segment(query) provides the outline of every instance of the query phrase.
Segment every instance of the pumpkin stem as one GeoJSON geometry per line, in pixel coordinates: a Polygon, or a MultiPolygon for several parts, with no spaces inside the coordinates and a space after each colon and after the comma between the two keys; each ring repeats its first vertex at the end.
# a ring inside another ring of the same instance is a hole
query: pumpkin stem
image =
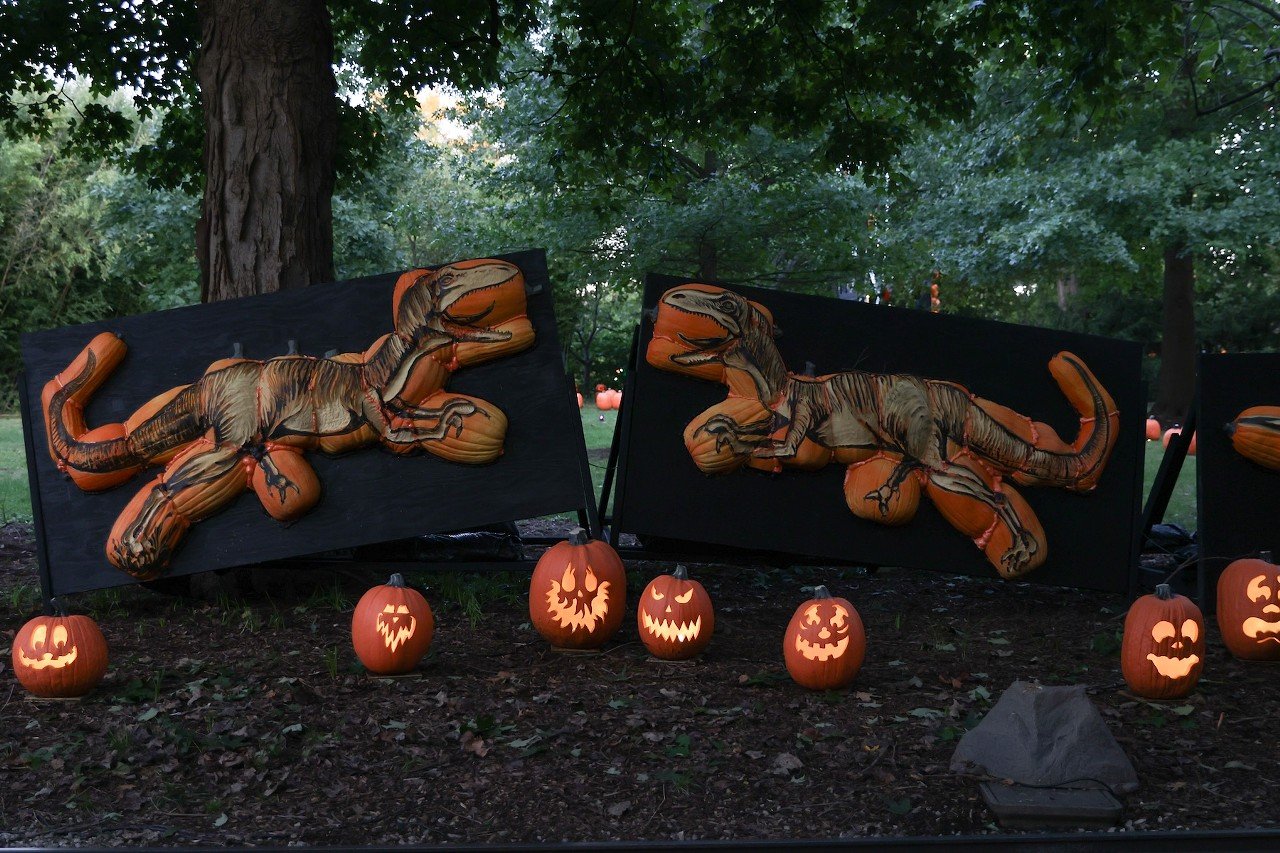
{"type": "Polygon", "coordinates": [[[1172,590],[1170,585],[1166,583],[1160,583],[1155,588],[1155,595],[1161,600],[1169,600],[1173,598],[1172,590]]]}
{"type": "Polygon", "coordinates": [[[817,585],[813,591],[813,599],[830,599],[832,596],[827,588],[823,585],[817,585]]]}
{"type": "Polygon", "coordinates": [[[688,573],[686,567],[679,563],[675,568],[672,574],[673,577],[678,580],[688,580],[688,573]]]}
{"type": "Polygon", "coordinates": [[[587,531],[581,527],[576,527],[570,531],[568,542],[572,545],[577,546],[587,545],[590,540],[587,531]]]}
{"type": "Polygon", "coordinates": [[[393,573],[387,582],[387,586],[402,588],[406,586],[403,575],[399,573],[393,573]]]}

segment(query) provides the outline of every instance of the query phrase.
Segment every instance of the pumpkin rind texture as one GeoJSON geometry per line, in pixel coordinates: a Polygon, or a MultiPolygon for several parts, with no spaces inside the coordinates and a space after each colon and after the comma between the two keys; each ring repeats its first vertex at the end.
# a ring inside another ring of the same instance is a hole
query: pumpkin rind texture
{"type": "Polygon", "coordinates": [[[678,567],[675,573],[660,575],[649,583],[641,595],[637,610],[637,627],[641,640],[654,657],[664,660],[685,660],[699,655],[710,643],[714,629],[714,614],[711,599],[702,584],[687,577],[682,567],[678,567]]]}
{"type": "Polygon", "coordinates": [[[1280,406],[1257,406],[1243,410],[1227,428],[1232,445],[1236,452],[1248,459],[1271,470],[1280,471],[1280,406]]]}
{"type": "Polygon", "coordinates": [[[1270,552],[1263,552],[1261,558],[1247,558],[1234,561],[1226,567],[1218,579],[1216,615],[1223,642],[1235,657],[1245,660],[1280,661],[1280,567],[1272,563],[1270,552]]]}
{"type": "Polygon", "coordinates": [[[91,618],[81,615],[65,616],[39,616],[27,622],[16,634],[11,651],[11,661],[15,675],[24,688],[36,696],[47,698],[71,698],[86,695],[102,680],[108,664],[108,648],[102,632],[91,618]]]}
{"type": "Polygon", "coordinates": [[[529,603],[530,618],[535,629],[555,647],[565,649],[595,649],[602,646],[619,630],[626,608],[626,573],[621,559],[610,545],[604,541],[588,539],[585,531],[579,528],[573,531],[569,540],[558,543],[547,550],[535,566],[530,584],[529,603]]]}
{"type": "Polygon", "coordinates": [[[404,585],[403,578],[397,573],[386,584],[373,587],[362,596],[355,609],[352,620],[352,640],[355,653],[367,670],[377,675],[397,675],[412,671],[427,653],[432,641],[435,627],[433,613],[425,597],[418,591],[404,585]]]}
{"type": "Polygon", "coordinates": [[[786,629],[783,640],[783,655],[788,672],[799,685],[813,690],[829,690],[847,686],[854,680],[864,660],[866,648],[865,629],[859,614],[848,600],[831,596],[821,585],[815,592],[815,597],[803,603],[797,608],[786,629]]]}
{"type": "Polygon", "coordinates": [[[1126,615],[1121,650],[1121,666],[1123,677],[1133,693],[1148,699],[1174,699],[1186,696],[1194,690],[1203,668],[1205,652],[1204,621],[1200,609],[1186,596],[1172,594],[1168,586],[1161,584],[1156,593],[1143,596],[1135,601],[1126,615]]]}

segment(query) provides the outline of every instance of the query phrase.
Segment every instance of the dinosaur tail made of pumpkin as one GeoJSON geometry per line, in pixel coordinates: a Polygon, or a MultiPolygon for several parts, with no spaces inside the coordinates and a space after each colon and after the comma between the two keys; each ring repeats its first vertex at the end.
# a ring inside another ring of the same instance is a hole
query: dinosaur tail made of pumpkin
{"type": "Polygon", "coordinates": [[[57,465],[84,491],[98,491],[113,487],[127,480],[146,464],[157,462],[200,435],[202,431],[197,413],[198,391],[194,385],[177,388],[152,400],[125,422],[107,424],[90,430],[84,418],[84,409],[92,395],[109,377],[124,357],[128,347],[113,333],[101,333],[92,340],[65,369],[47,382],[42,390],[42,404],[50,454],[57,465]]]}
{"type": "Polygon", "coordinates": [[[1226,426],[1233,448],[1245,458],[1270,469],[1280,471],[1280,406],[1256,406],[1244,410],[1230,423],[1226,426]]]}
{"type": "Polygon", "coordinates": [[[1035,421],[1004,406],[976,397],[965,425],[965,433],[970,448],[1007,472],[1015,482],[1025,485],[1048,485],[1080,492],[1092,491],[1097,485],[1118,437],[1119,413],[1112,397],[1078,356],[1064,351],[1054,356],[1047,365],[1056,382],[1079,417],[1080,428],[1073,442],[1064,441],[1050,425],[1035,421]]]}

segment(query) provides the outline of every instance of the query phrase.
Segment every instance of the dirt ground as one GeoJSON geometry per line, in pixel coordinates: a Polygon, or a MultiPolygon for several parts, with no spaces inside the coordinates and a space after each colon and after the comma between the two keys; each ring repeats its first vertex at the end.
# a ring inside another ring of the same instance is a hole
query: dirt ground
{"type": "MultiPolygon", "coordinates": [[[[0,845],[378,844],[611,839],[791,838],[999,833],[974,781],[947,770],[956,741],[1017,678],[1048,684],[1083,684],[1137,768],[1142,788],[1126,800],[1125,830],[1242,828],[1280,825],[1273,803],[1280,775],[1273,709],[1280,700],[1280,669],[1234,661],[1211,626],[1205,674],[1190,699],[1159,703],[1135,699],[1121,680],[1117,650],[1125,603],[1117,596],[918,572],[751,568],[694,564],[689,570],[706,585],[716,605],[716,637],[702,659],[681,665],[652,661],[639,641],[632,617],[600,654],[555,653],[528,625],[527,575],[412,575],[436,609],[437,633],[430,655],[416,674],[386,680],[365,675],[350,647],[350,616],[359,594],[385,577],[324,572],[270,579],[244,595],[227,592],[208,602],[128,588],[75,597],[70,606],[97,618],[110,644],[112,663],[103,685],[81,702],[28,699],[2,660],[0,672],[0,845]],[[805,586],[820,582],[853,601],[867,623],[868,658],[852,689],[809,693],[788,680],[780,655],[781,633],[805,586]]],[[[0,530],[0,649],[39,605],[30,527],[12,523],[0,530]]],[[[632,563],[629,602],[652,575],[670,567],[632,563]]]]}

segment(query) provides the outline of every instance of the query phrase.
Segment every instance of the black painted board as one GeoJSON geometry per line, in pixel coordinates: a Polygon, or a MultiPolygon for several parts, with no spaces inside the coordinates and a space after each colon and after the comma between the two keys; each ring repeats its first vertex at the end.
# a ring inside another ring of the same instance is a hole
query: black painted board
{"type": "Polygon", "coordinates": [[[1266,549],[1280,555],[1280,472],[1269,470],[1236,453],[1224,428],[1244,409],[1259,405],[1280,406],[1280,353],[1201,354],[1199,366],[1199,402],[1197,438],[1198,535],[1201,548],[1200,580],[1204,585],[1203,608],[1213,609],[1217,578],[1229,560],[1266,549]]]}
{"type": "MultiPolygon", "coordinates": [[[[510,419],[503,457],[488,466],[459,465],[426,454],[401,458],[374,445],[337,458],[308,452],[324,490],[319,506],[290,526],[267,517],[254,494],[247,492],[216,516],[193,526],[167,574],[173,576],[562,512],[587,506],[593,499],[581,484],[577,410],[568,396],[544,251],[535,250],[497,256],[518,264],[535,293],[527,300],[537,342],[526,352],[455,372],[445,388],[485,399],[499,406],[510,419]]],[[[391,295],[398,274],[389,274],[28,334],[22,338],[28,397],[23,426],[32,434],[52,589],[46,591],[56,595],[129,583],[131,579],[105,562],[104,543],[117,514],[158,469],[149,469],[118,488],[99,494],[84,494],[55,468],[49,455],[40,410],[40,389],[99,331],[119,332],[130,347],[124,361],[85,410],[90,427],[121,420],[159,392],[198,379],[211,361],[231,354],[234,341],[242,344],[247,358],[267,358],[285,353],[292,338],[303,355],[363,350],[392,326],[391,295]]]]}
{"type": "MultiPolygon", "coordinates": [[[[1078,430],[1078,418],[1048,372],[1047,363],[1058,351],[1069,350],[1082,357],[1115,399],[1121,413],[1121,434],[1099,487],[1087,496],[1050,488],[1018,487],[1045,527],[1050,555],[1044,565],[1025,576],[1028,581],[1125,593],[1134,564],[1134,531],[1139,511],[1145,405],[1141,393],[1141,349],[1138,344],[1099,337],[806,295],[725,285],[771,309],[781,333],[776,342],[789,368],[798,372],[810,360],[819,375],[852,369],[889,373],[907,373],[962,383],[973,393],[1050,424],[1068,441],[1078,430]]],[[[844,466],[832,464],[817,472],[787,471],[774,475],[746,470],[710,478],[698,472],[683,446],[682,429],[691,419],[726,396],[723,385],[656,370],[644,361],[644,350],[652,334],[652,320],[642,319],[640,350],[633,366],[635,384],[628,396],[629,438],[624,447],[615,513],[619,531],[665,538],[784,553],[811,560],[835,560],[926,569],[985,577],[998,576],[981,551],[947,524],[925,498],[914,521],[897,529],[853,517],[843,499],[844,466]]],[[[665,289],[693,280],[652,274],[646,280],[644,308],[653,308],[665,289]]]]}

